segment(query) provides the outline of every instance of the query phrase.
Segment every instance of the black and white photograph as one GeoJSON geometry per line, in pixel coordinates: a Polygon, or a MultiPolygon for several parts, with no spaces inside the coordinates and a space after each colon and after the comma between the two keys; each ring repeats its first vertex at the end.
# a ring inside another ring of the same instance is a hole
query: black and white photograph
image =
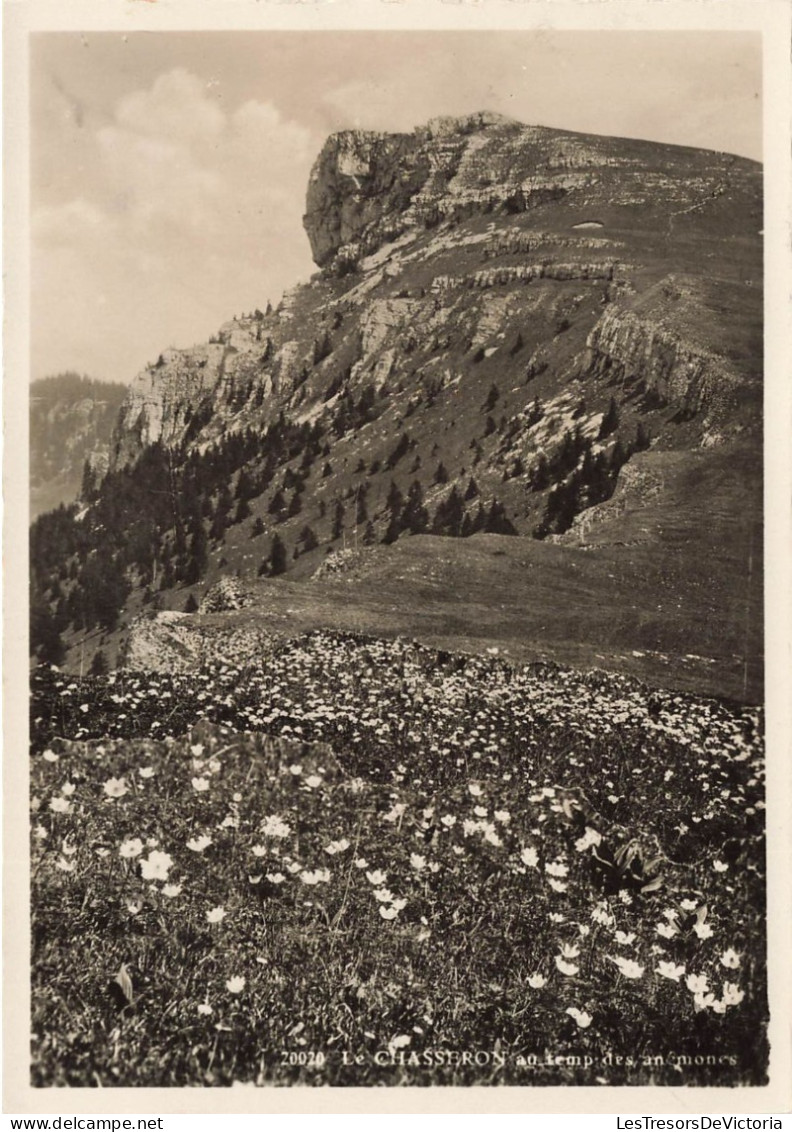
{"type": "MultiPolygon", "coordinates": [[[[12,758],[25,764],[25,946],[30,1045],[17,1018],[30,1105],[89,1103],[104,1090],[192,1090],[190,1104],[231,1087],[251,1110],[274,1088],[520,1087],[524,1090],[637,1087],[712,1090],[746,1106],[771,1083],[773,997],[768,985],[768,851],[766,607],[768,499],[766,303],[766,27],[537,25],[500,26],[376,24],[282,26],[257,4],[258,26],[158,26],[156,4],[139,1],[110,24],[32,29],[26,42],[27,324],[23,364],[6,363],[28,430],[21,509],[28,559],[17,601],[28,635],[15,657],[30,723],[12,758]]],[[[22,445],[6,411],[6,460],[22,445]]]]}

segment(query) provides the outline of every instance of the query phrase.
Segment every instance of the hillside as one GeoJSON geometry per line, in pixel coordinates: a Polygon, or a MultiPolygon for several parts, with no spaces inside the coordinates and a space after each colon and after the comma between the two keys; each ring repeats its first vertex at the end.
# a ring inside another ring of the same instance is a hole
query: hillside
{"type": "Polygon", "coordinates": [[[127,393],[127,386],[93,379],[73,373],[64,373],[32,382],[29,399],[30,475],[30,508],[31,519],[62,504],[72,504],[80,495],[85,463],[88,458],[100,478],[107,471],[110,440],[119,409],[127,393]]]}
{"type": "Polygon", "coordinates": [[[756,698],[761,695],[762,182],[760,166],[732,155],[544,129],[483,114],[434,122],[402,136],[353,131],[330,137],[316,161],[307,191],[305,224],[319,272],[272,308],[232,318],[204,346],[165,352],[133,381],[112,438],[108,474],[80,518],[64,514],[33,531],[42,658],[58,630],[69,666],[80,667],[100,646],[111,662],[130,650],[129,621],[162,610],[180,610],[225,575],[237,575],[255,597],[245,616],[269,625],[283,600],[285,629],[356,624],[369,633],[406,633],[453,648],[504,647],[521,660],[544,657],[635,672],[662,683],[756,698]],[[364,562],[346,581],[318,570],[330,550],[365,549],[364,562]],[[482,566],[498,534],[510,549],[482,566]]]}

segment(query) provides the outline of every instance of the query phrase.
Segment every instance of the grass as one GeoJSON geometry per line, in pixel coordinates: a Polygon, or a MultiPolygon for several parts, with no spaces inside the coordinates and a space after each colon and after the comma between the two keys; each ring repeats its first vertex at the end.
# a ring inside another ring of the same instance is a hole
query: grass
{"type": "MultiPolygon", "coordinates": [[[[733,445],[703,453],[648,452],[635,459],[664,485],[657,499],[634,500],[587,532],[585,545],[551,544],[526,538],[485,535],[453,540],[431,536],[404,537],[391,547],[371,547],[351,574],[317,581],[294,575],[261,581],[244,579],[244,588],[253,595],[253,606],[237,612],[189,618],[178,627],[197,639],[226,635],[233,656],[234,634],[247,634],[256,650],[260,639],[321,628],[380,636],[409,636],[435,648],[480,653],[495,647],[517,663],[548,660],[577,667],[615,670],[664,687],[757,703],[763,696],[762,528],[761,481],[747,452],[733,445]]],[[[172,605],[182,610],[186,595],[182,591],[172,605]]],[[[167,626],[156,630],[167,645],[167,626]]],[[[170,662],[179,662],[171,647],[170,662]]]]}
{"type": "Polygon", "coordinates": [[[275,648],[246,671],[226,665],[184,676],[123,673],[83,681],[42,669],[34,675],[32,789],[33,959],[33,1084],[41,1086],[560,1084],[761,1085],[767,1062],[761,713],[756,710],[653,690],[625,677],[438,653],[415,644],[318,631],[275,648]]]}

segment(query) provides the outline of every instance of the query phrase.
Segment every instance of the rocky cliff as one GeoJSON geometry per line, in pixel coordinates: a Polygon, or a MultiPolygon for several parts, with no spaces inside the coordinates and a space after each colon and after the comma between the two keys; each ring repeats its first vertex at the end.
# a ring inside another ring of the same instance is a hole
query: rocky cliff
{"type": "MultiPolygon", "coordinates": [[[[406,135],[351,131],[331,136],[316,159],[307,190],[305,224],[319,272],[272,307],[236,315],[199,347],[165,351],[137,377],[122,408],[111,446],[108,493],[142,480],[137,504],[158,499],[156,515],[129,517],[137,531],[126,616],[153,604],[182,610],[185,585],[210,585],[229,573],[244,579],[285,572],[296,582],[314,577],[328,553],[392,543],[412,535],[521,534],[576,545],[635,545],[645,526],[659,546],[674,546],[672,505],[659,527],[650,514],[676,498],[668,484],[689,483],[688,465],[729,508],[754,507],[761,450],[762,340],[762,179],[759,165],[731,155],[529,126],[485,113],[429,123],[406,135]],[[733,493],[727,482],[739,466],[742,479],[733,493]]],[[[724,534],[704,510],[685,519],[703,558],[724,534]]],[[[100,501],[85,518],[100,530],[119,510],[100,501]]]]}

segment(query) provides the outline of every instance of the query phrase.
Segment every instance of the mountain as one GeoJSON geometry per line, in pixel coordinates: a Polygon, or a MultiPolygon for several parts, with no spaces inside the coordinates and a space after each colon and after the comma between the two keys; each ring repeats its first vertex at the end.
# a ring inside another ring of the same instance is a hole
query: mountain
{"type": "Polygon", "coordinates": [[[114,655],[153,631],[136,625],[131,643],[121,629],[142,612],[178,611],[224,576],[237,575],[247,593],[243,609],[195,615],[178,631],[197,634],[219,616],[230,632],[240,619],[265,631],[335,623],[341,615],[369,632],[405,632],[455,647],[490,648],[637,671],[646,678],[756,698],[761,687],[762,167],[733,155],[528,126],[482,113],[433,121],[407,135],[349,131],[328,137],[309,178],[304,224],[319,272],[271,308],[233,317],[204,346],[165,352],[132,382],[112,436],[108,473],[81,519],[33,531],[34,559],[44,615],[57,614],[72,663],[98,633],[114,655]]]}
{"type": "Polygon", "coordinates": [[[127,392],[127,386],[95,379],[68,372],[34,381],[31,386],[29,400],[30,474],[30,509],[32,518],[57,506],[75,501],[80,494],[86,458],[99,478],[107,471],[109,457],[109,445],[118,412],[127,392]]]}

